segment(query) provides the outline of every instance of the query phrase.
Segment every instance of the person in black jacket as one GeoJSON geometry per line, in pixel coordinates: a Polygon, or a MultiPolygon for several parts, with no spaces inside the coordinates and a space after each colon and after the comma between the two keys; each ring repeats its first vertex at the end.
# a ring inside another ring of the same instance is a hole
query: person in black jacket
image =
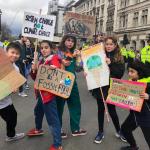
{"type": "MultiPolygon", "coordinates": [[[[20,45],[21,49],[20,57],[18,61],[17,60],[16,64],[19,68],[21,74],[25,77],[25,70],[26,56],[26,48],[25,43],[27,39],[27,37],[25,37],[20,34],[19,36],[19,40],[17,41],[16,42],[20,45]]],[[[19,89],[19,94],[18,95],[22,97],[27,97],[28,96],[24,91],[24,85],[22,85],[19,89]]]]}
{"type": "Polygon", "coordinates": [[[130,112],[124,123],[122,124],[121,129],[126,139],[130,145],[131,146],[122,147],[121,150],[136,150],[140,149],[138,148],[135,140],[132,133],[138,126],[140,127],[144,135],[146,141],[150,149],[150,81],[148,81],[150,76],[150,72],[146,65],[137,60],[129,64],[129,73],[128,73],[131,80],[136,81],[143,82],[143,77],[145,80],[144,82],[148,82],[147,83],[147,88],[145,93],[141,93],[139,96],[143,99],[145,99],[141,112],[130,111],[130,112]],[[146,77],[148,80],[146,81],[146,77]]]}
{"type": "MultiPolygon", "coordinates": [[[[123,56],[121,55],[119,47],[116,39],[112,37],[109,37],[105,39],[105,45],[106,57],[106,61],[109,67],[110,71],[110,78],[114,78],[121,79],[123,75],[125,70],[125,66],[123,56]]],[[[99,93],[101,93],[99,88],[92,90],[92,92],[93,96],[97,99],[98,111],[98,117],[99,131],[95,138],[94,142],[98,144],[102,142],[102,140],[104,137],[104,129],[103,131],[104,125],[104,115],[105,109],[104,104],[102,99],[102,95],[99,93]]],[[[121,140],[125,142],[126,141],[124,138],[120,129],[120,125],[118,116],[114,105],[108,104],[107,103],[108,110],[111,117],[116,130],[116,137],[121,139],[121,140]]],[[[105,86],[103,87],[102,88],[103,94],[105,99],[105,101],[108,95],[109,86],[105,86]]]]}
{"type": "Polygon", "coordinates": [[[26,84],[25,85],[25,89],[28,90],[29,88],[28,82],[28,78],[30,73],[32,63],[34,55],[34,50],[31,46],[31,42],[30,39],[27,39],[25,43],[26,47],[26,54],[25,69],[25,76],[27,80],[26,84]]]}

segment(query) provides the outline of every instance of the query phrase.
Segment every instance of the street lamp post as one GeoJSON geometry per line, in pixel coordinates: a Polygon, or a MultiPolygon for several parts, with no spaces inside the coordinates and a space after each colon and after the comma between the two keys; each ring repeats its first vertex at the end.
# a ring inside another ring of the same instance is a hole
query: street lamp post
{"type": "Polygon", "coordinates": [[[95,37],[94,41],[96,44],[96,40],[97,30],[98,25],[97,27],[98,23],[98,17],[99,13],[100,12],[96,11],[96,17],[95,30],[95,37]]]}
{"type": "Polygon", "coordinates": [[[2,33],[1,24],[1,18],[2,12],[0,8],[0,40],[1,38],[2,33]]]}

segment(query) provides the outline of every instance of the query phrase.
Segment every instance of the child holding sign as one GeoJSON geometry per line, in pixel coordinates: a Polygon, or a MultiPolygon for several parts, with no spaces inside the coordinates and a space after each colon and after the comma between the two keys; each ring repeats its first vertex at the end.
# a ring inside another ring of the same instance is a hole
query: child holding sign
{"type": "MultiPolygon", "coordinates": [[[[57,103],[59,116],[61,124],[62,126],[62,117],[64,109],[65,103],[67,102],[69,110],[70,116],[70,124],[71,126],[72,136],[77,136],[86,135],[87,133],[86,131],[80,128],[81,107],[80,98],[77,84],[76,80],[75,80],[72,91],[70,97],[66,100],[67,99],[57,98],[57,103]]],[[[79,54],[80,54],[78,50],[75,51],[76,43],[76,39],[74,36],[70,35],[65,35],[67,36],[64,36],[60,45],[60,49],[58,53],[62,59],[62,63],[66,71],[73,72],[71,73],[75,74],[76,58],[79,54]]],[[[67,134],[66,133],[62,131],[61,136],[62,134],[62,138],[67,138],[67,134]]]]}
{"type": "MultiPolygon", "coordinates": [[[[121,55],[118,44],[116,39],[112,37],[109,37],[104,40],[106,55],[106,61],[109,67],[110,71],[110,77],[113,78],[118,78],[118,79],[122,78],[122,77],[124,73],[125,68],[124,61],[123,57],[121,55]]],[[[98,89],[94,89],[92,93],[95,98],[97,99],[98,113],[98,119],[99,131],[96,136],[94,141],[96,144],[100,144],[102,141],[104,137],[104,115],[105,109],[103,101],[103,97],[101,93],[100,88],[96,88],[98,89]]],[[[115,134],[118,139],[119,137],[122,141],[126,141],[125,140],[121,132],[120,128],[119,119],[114,105],[108,104],[107,103],[108,110],[111,117],[116,130],[116,134],[115,134]]],[[[104,96],[105,101],[108,95],[109,86],[105,86],[101,88],[104,96]]]]}
{"type": "MultiPolygon", "coordinates": [[[[7,128],[6,127],[7,131],[7,136],[6,140],[7,142],[12,141],[18,140],[23,138],[24,137],[24,133],[22,133],[16,134],[15,127],[16,129],[17,121],[17,113],[14,106],[12,102],[12,99],[10,95],[4,98],[5,99],[0,100],[0,115],[2,119],[6,122],[7,128]]],[[[11,43],[7,46],[6,51],[6,53],[8,57],[8,58],[13,65],[17,72],[18,71],[19,73],[19,69],[15,64],[15,62],[19,59],[20,55],[20,49],[21,49],[19,45],[16,43],[11,43]]],[[[16,92],[15,90],[14,92],[16,92]]]]}
{"type": "MultiPolygon", "coordinates": [[[[57,111],[57,106],[55,98],[55,95],[49,92],[44,91],[40,90],[41,91],[37,90],[35,91],[36,93],[37,103],[34,110],[35,114],[35,122],[36,128],[29,131],[28,136],[35,136],[44,134],[42,128],[42,123],[44,114],[45,114],[49,127],[52,127],[52,131],[54,142],[54,143],[50,148],[49,150],[62,150],[61,132],[61,128],[59,119],[57,111]]],[[[39,66],[43,64],[46,65],[51,66],[52,69],[59,68],[61,66],[59,57],[56,55],[52,55],[52,45],[49,41],[43,40],[40,45],[41,53],[43,57],[42,60],[39,61],[38,68],[34,63],[32,66],[32,70],[31,75],[34,80],[35,80],[37,72],[39,66]]]]}
{"type": "Polygon", "coordinates": [[[143,111],[139,112],[130,111],[130,113],[127,118],[123,124],[121,128],[124,135],[130,145],[131,146],[123,147],[122,146],[121,150],[136,150],[140,149],[138,148],[135,140],[132,133],[139,125],[144,135],[146,141],[150,149],[150,81],[146,80],[150,75],[149,68],[148,69],[145,65],[138,61],[136,61],[129,64],[129,70],[128,74],[130,79],[133,81],[143,82],[147,82],[147,88],[145,93],[140,93],[140,95],[139,95],[141,99],[145,99],[145,101],[143,105],[142,110],[143,111]]]}

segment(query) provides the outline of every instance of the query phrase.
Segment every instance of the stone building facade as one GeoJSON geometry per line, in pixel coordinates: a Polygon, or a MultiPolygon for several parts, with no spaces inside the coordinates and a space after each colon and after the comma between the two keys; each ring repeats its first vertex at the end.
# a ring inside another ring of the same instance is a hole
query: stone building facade
{"type": "Polygon", "coordinates": [[[128,38],[130,42],[130,47],[132,47],[139,50],[144,47],[147,43],[147,40],[150,33],[150,0],[117,0],[118,5],[117,14],[116,12],[117,19],[114,26],[114,33],[116,33],[120,42],[123,40],[123,35],[126,34],[128,35],[128,38]]]}
{"type": "Polygon", "coordinates": [[[150,33],[150,0],[79,0],[74,7],[75,12],[83,14],[97,16],[97,32],[102,32],[106,34],[107,35],[111,35],[116,34],[117,38],[118,37],[120,44],[123,39],[124,34],[127,34],[130,44],[128,47],[132,47],[135,49],[140,49],[146,45],[147,44],[147,40],[150,33]]]}

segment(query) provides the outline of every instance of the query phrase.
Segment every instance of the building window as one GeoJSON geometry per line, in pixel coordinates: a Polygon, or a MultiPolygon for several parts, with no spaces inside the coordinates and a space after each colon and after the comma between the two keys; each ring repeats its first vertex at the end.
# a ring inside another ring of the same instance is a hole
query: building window
{"type": "Polygon", "coordinates": [[[133,23],[134,26],[138,26],[139,14],[139,12],[135,12],[134,14],[133,23]]]}
{"type": "Polygon", "coordinates": [[[121,0],[120,3],[120,8],[123,8],[129,6],[129,0],[121,0]]]}
{"type": "Polygon", "coordinates": [[[139,0],[135,0],[135,4],[139,3],[141,1],[139,0]]]}
{"type": "Polygon", "coordinates": [[[100,23],[100,32],[103,32],[103,20],[101,20],[100,23]]]}
{"type": "Polygon", "coordinates": [[[109,3],[108,6],[110,6],[114,4],[114,0],[109,0],[108,3],[109,3]]]}
{"type": "Polygon", "coordinates": [[[105,16],[104,15],[104,6],[105,5],[101,6],[101,17],[105,16]]]}
{"type": "Polygon", "coordinates": [[[148,14],[148,9],[146,9],[142,11],[142,24],[145,25],[147,24],[148,14]]]}
{"type": "Polygon", "coordinates": [[[120,28],[126,28],[128,25],[128,14],[124,14],[124,13],[120,16],[119,23],[120,28]]]}

